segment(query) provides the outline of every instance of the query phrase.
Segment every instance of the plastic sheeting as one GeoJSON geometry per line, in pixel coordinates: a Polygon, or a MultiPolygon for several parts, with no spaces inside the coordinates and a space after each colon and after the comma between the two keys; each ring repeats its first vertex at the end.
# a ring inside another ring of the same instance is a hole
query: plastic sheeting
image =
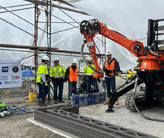
{"type": "MultiPolygon", "coordinates": [[[[81,34],[80,33],[79,28],[75,28],[67,31],[65,31],[58,33],[52,34],[51,38],[52,42],[51,43],[52,47],[54,47],[63,50],[76,51],[80,51],[81,44],[83,39],[81,34]]],[[[0,25],[2,26],[0,29],[0,43],[9,44],[28,45],[32,46],[34,38],[30,35],[7,23],[1,20],[0,21],[0,25]]],[[[92,19],[93,17],[80,14],[68,11],[62,11],[57,8],[52,8],[52,14],[55,15],[51,17],[51,21],[54,22],[63,22],[63,23],[52,23],[51,26],[51,33],[55,32],[70,28],[74,26],[80,27],[78,23],[70,23],[72,24],[65,23],[63,21],[68,22],[76,22],[74,21],[80,22],[85,19],[92,19]],[[65,12],[71,17],[69,17],[63,12],[65,12]],[[73,18],[74,20],[70,19],[73,18]]],[[[0,13],[0,18],[4,19],[9,22],[28,32],[33,35],[34,33],[34,26],[21,19],[9,12],[4,12],[6,13],[0,13]]],[[[5,60],[14,59],[20,59],[33,55],[33,51],[24,50],[28,52],[19,52],[10,50],[0,50],[0,58],[5,60]]],[[[15,11],[14,13],[18,15],[33,24],[34,24],[34,8],[30,9],[26,9],[26,10],[15,11]]],[[[27,4],[31,4],[28,2],[26,2],[22,0],[16,1],[18,0],[1,0],[1,5],[2,7],[6,7],[27,4]]],[[[71,65],[71,61],[73,57],[74,58],[81,59],[80,54],[78,57],[70,56],[60,56],[55,53],[52,53],[52,58],[56,56],[58,56],[61,62],[60,63],[64,65],[66,67],[70,65],[71,65]]],[[[38,29],[38,46],[47,46],[47,37],[46,33],[38,29]]],[[[22,60],[22,64],[29,66],[34,66],[34,59],[35,58],[32,57],[25,59],[22,60]]],[[[38,6],[44,11],[41,11],[41,15],[39,17],[39,21],[42,22],[46,22],[46,16],[44,10],[45,7],[38,6]]],[[[26,5],[26,6],[7,8],[9,10],[17,10],[15,9],[34,7],[34,5],[26,5]]],[[[42,29],[46,28],[46,23],[39,23],[38,27],[42,29]]],[[[60,6],[65,6],[57,2],[52,2],[60,6]]],[[[2,8],[1,7],[0,12],[2,12],[7,11],[2,8]]],[[[13,49],[16,50],[23,50],[21,49],[13,49]]],[[[38,56],[43,56],[43,53],[38,56]]],[[[39,62],[41,61],[39,57],[39,62]]]]}
{"type": "MultiPolygon", "coordinates": [[[[148,19],[155,19],[164,18],[164,0],[126,0],[122,1],[118,0],[102,0],[104,1],[96,0],[65,0],[79,9],[87,13],[92,16],[88,16],[76,13],[63,10],[65,12],[74,19],[78,22],[91,19],[96,18],[105,23],[106,23],[109,28],[117,31],[121,33],[130,39],[136,40],[136,39],[142,42],[146,45],[146,39],[141,38],[146,38],[148,19]]],[[[80,51],[81,45],[83,40],[83,36],[80,33],[79,29],[75,28],[70,30],[58,33],[52,35],[52,47],[58,48],[62,50],[67,50],[80,51]]],[[[1,26],[0,31],[0,43],[29,45],[32,45],[33,41],[33,36],[21,31],[20,30],[1,20],[0,21],[1,26]]],[[[131,53],[121,46],[107,39],[107,49],[110,49],[112,51],[113,55],[120,63],[121,69],[123,70],[134,67],[136,63],[137,58],[132,55],[131,53]]],[[[29,33],[34,34],[34,26],[31,25],[8,12],[4,13],[0,13],[0,18],[2,18],[29,32],[29,33]]],[[[0,53],[0,59],[20,59],[33,54],[26,52],[20,52],[5,50],[7,51],[1,50],[0,53]]],[[[34,24],[34,9],[28,9],[14,12],[25,19],[34,24]]],[[[30,3],[22,0],[1,0],[1,6],[5,7],[17,5],[28,4],[30,3]]],[[[68,22],[73,22],[73,20],[62,12],[62,11],[56,8],[52,8],[52,14],[68,22]]],[[[73,26],[65,23],[52,23],[52,32],[54,32],[70,28],[73,26]]],[[[38,35],[38,46],[47,46],[46,33],[45,35],[43,31],[39,30],[38,35]]],[[[60,63],[66,67],[71,64],[71,59],[74,57],[58,56],[55,52],[52,56],[52,58],[57,55],[60,59],[60,63]]],[[[22,64],[27,65],[33,65],[33,56],[25,60],[22,60],[22,64]]],[[[101,52],[104,53],[104,49],[102,46],[102,42],[95,38],[95,41],[101,52]]],[[[41,11],[41,14],[38,21],[46,21],[45,13],[41,11]]],[[[62,21],[52,16],[52,22],[60,22],[62,21]]],[[[39,23],[40,28],[44,29],[46,25],[45,23],[39,23]]],[[[54,3],[61,6],[66,6],[56,2],[54,3]]],[[[19,8],[32,7],[33,5],[28,6],[20,7],[19,8]]],[[[74,26],[79,26],[79,23],[73,23],[74,26]]],[[[13,10],[18,8],[7,8],[9,10],[13,10]]],[[[0,12],[5,11],[1,7],[0,12]]],[[[102,36],[98,35],[101,40],[102,36]]],[[[80,59],[80,57],[76,57],[74,58],[80,59]]],[[[42,54],[39,56],[43,56],[42,54]]],[[[87,51],[87,49],[84,50],[87,51]]]]}
{"type": "MultiPolygon", "coordinates": [[[[75,6],[79,9],[91,15],[101,21],[105,23],[106,23],[109,28],[117,31],[124,35],[129,39],[141,41],[146,47],[147,43],[147,35],[148,23],[148,19],[159,19],[164,18],[164,1],[162,0],[101,0],[103,1],[97,0],[64,0],[75,6]]],[[[108,39],[107,42],[107,49],[109,49],[112,51],[113,55],[120,63],[122,70],[127,69],[135,66],[137,58],[124,48],[123,47],[108,39]]]]}

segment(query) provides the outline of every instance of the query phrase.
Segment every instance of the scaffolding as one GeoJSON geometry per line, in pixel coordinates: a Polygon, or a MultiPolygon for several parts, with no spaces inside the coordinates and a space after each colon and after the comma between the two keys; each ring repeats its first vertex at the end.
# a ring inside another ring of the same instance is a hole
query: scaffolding
{"type": "MultiPolygon", "coordinates": [[[[62,55],[67,56],[71,56],[65,54],[81,54],[81,53],[77,51],[61,50],[54,48],[51,47],[51,35],[54,34],[64,31],[66,31],[75,28],[79,29],[79,25],[81,23],[78,22],[70,16],[64,11],[63,10],[74,12],[85,15],[89,15],[87,13],[80,11],[76,10],[74,6],[62,0],[45,0],[41,1],[35,0],[26,0],[25,1],[33,3],[31,4],[17,5],[13,6],[5,7],[0,6],[0,8],[4,9],[6,11],[0,12],[1,13],[9,12],[12,14],[17,17],[34,26],[34,35],[24,30],[18,26],[15,25],[10,22],[9,22],[4,19],[0,18],[0,19],[9,24],[26,33],[34,37],[33,44],[32,46],[19,45],[1,44],[0,43],[0,47],[10,48],[29,49],[30,49],[30,51],[18,50],[11,50],[14,51],[26,52],[30,52],[34,53],[34,62],[35,68],[34,66],[35,72],[35,83],[36,81],[36,74],[37,74],[39,51],[47,51],[47,55],[49,56],[49,62],[47,66],[49,72],[50,67],[51,63],[51,52],[60,53],[65,53],[62,55]],[[31,9],[34,8],[34,24],[33,24],[25,19],[14,13],[16,11],[30,9],[31,9]],[[66,23],[72,26],[73,27],[69,28],[55,32],[51,32],[51,24],[53,23],[66,23]],[[40,30],[46,33],[47,35],[47,47],[42,47],[38,46],[38,30],[40,30]],[[74,22],[68,22],[52,14],[52,10],[51,12],[52,7],[56,7],[57,8],[71,19],[74,22]],[[41,11],[46,13],[46,22],[39,22],[39,16],[41,12],[41,11]],[[9,8],[26,6],[26,5],[30,6],[31,5],[36,5],[33,7],[23,8],[12,10],[8,10],[9,8]],[[56,1],[66,5],[72,7],[72,8],[63,7],[63,6],[56,5],[51,1],[56,1]],[[39,27],[39,23],[46,23],[46,31],[43,29],[39,27]],[[52,22],[51,20],[51,16],[55,17],[60,20],[62,21],[60,22],[52,22]],[[43,8],[42,10],[39,6],[46,7],[44,12],[43,8]],[[77,23],[78,25],[78,26],[73,25],[72,23],[77,23]]],[[[97,36],[96,38],[102,42],[102,46],[106,47],[106,39],[103,37],[101,41],[97,36]]],[[[84,54],[89,55],[90,55],[90,53],[84,52],[84,54]]],[[[96,54],[100,56],[104,54],[99,54],[96,54]]],[[[30,56],[25,57],[28,58],[32,56],[30,56]]],[[[7,50],[5,49],[0,49],[3,50],[7,50]]],[[[57,55],[61,55],[63,54],[59,54],[57,55]]],[[[49,83],[50,85],[50,81],[48,81],[49,83]]],[[[50,97],[48,96],[49,98],[47,99],[50,99],[50,97]]]]}

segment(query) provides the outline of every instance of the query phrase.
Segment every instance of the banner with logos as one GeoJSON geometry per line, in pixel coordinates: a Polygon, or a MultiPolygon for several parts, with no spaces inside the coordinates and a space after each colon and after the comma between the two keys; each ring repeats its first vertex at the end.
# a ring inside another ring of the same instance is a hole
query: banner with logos
{"type": "Polygon", "coordinates": [[[7,88],[18,87],[22,87],[22,80],[21,65],[21,61],[19,60],[0,60],[0,88],[7,88]]]}

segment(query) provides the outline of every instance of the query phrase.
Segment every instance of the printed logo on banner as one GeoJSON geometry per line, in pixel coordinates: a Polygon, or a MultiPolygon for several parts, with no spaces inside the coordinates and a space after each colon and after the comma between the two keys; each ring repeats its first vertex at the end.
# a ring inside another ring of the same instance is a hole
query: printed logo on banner
{"type": "Polygon", "coordinates": [[[1,81],[8,80],[8,76],[0,76],[0,79],[1,81]]]}
{"type": "Polygon", "coordinates": [[[2,72],[8,72],[8,67],[2,67],[2,72]]]}
{"type": "Polygon", "coordinates": [[[2,83],[3,82],[0,82],[0,86],[2,83]]]}
{"type": "Polygon", "coordinates": [[[9,84],[9,82],[8,81],[4,81],[4,84],[9,84]]]}
{"type": "Polygon", "coordinates": [[[19,69],[17,66],[14,66],[12,69],[13,72],[16,73],[20,70],[19,69]]]}
{"type": "Polygon", "coordinates": [[[15,80],[20,79],[20,76],[15,75],[11,75],[12,79],[11,77],[11,80],[15,80]]]}
{"type": "Polygon", "coordinates": [[[11,81],[8,83],[13,84],[18,84],[20,82],[16,81],[11,81]]]}
{"type": "Polygon", "coordinates": [[[4,81],[4,84],[18,84],[20,82],[16,81],[4,81]]]}

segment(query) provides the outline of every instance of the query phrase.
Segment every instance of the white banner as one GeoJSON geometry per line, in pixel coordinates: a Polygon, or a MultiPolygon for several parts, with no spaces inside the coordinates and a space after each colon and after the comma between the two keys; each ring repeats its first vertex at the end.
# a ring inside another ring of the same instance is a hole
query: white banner
{"type": "Polygon", "coordinates": [[[18,87],[22,87],[22,78],[21,65],[21,61],[19,60],[0,60],[0,88],[7,88],[18,87]]]}

